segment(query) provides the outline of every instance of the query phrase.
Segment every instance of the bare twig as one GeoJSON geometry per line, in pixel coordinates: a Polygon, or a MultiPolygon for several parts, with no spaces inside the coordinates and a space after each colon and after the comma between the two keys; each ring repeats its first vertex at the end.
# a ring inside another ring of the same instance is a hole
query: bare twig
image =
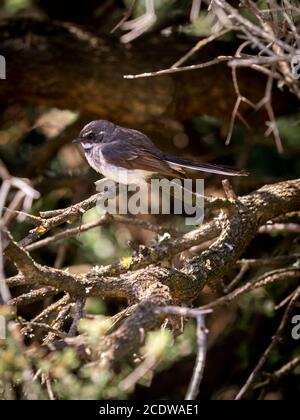
{"type": "Polygon", "coordinates": [[[49,378],[45,378],[45,381],[48,394],[50,400],[55,400],[55,399],[51,383],[51,380],[49,378]]]}
{"type": "Polygon", "coordinates": [[[77,332],[77,325],[80,320],[83,316],[85,302],[85,298],[80,298],[82,299],[78,299],[76,303],[76,310],[75,315],[72,322],[71,326],[68,333],[68,336],[75,336],[77,332]]]}
{"type": "Polygon", "coordinates": [[[188,388],[185,398],[185,400],[195,400],[199,392],[199,388],[203,377],[204,370],[206,357],[207,347],[206,339],[207,331],[203,314],[199,314],[196,318],[197,324],[197,341],[198,349],[196,361],[191,381],[188,388]]]}
{"type": "Polygon", "coordinates": [[[34,322],[37,323],[42,322],[40,321],[46,322],[48,319],[54,312],[59,311],[66,305],[70,302],[70,297],[67,293],[64,297],[53,303],[47,307],[40,313],[29,322],[28,326],[22,329],[21,332],[24,334],[28,333],[30,329],[30,322],[34,322]]]}
{"type": "Polygon", "coordinates": [[[268,377],[267,378],[267,379],[259,383],[253,384],[252,388],[256,390],[260,388],[265,388],[269,386],[270,385],[278,384],[284,377],[290,374],[299,366],[300,362],[300,356],[294,358],[273,373],[272,374],[266,373],[263,374],[268,377]]]}
{"type": "Polygon", "coordinates": [[[277,305],[274,308],[275,311],[277,311],[281,309],[288,304],[289,301],[293,298],[295,291],[294,289],[292,293],[291,293],[277,305]]]}
{"type": "Polygon", "coordinates": [[[229,303],[246,293],[257,288],[266,286],[267,285],[279,281],[291,279],[296,279],[300,277],[300,269],[294,268],[285,268],[281,269],[278,269],[264,274],[253,281],[249,282],[225,296],[222,297],[200,308],[202,309],[211,308],[229,303]]]}
{"type": "Polygon", "coordinates": [[[75,205],[65,209],[60,210],[53,215],[53,212],[45,214],[46,213],[41,213],[42,221],[40,225],[31,231],[28,236],[21,241],[20,244],[23,247],[28,245],[50,230],[62,224],[80,216],[86,211],[95,206],[97,202],[104,195],[101,193],[97,193],[85,200],[75,205]]]}
{"type": "Polygon", "coordinates": [[[120,385],[121,389],[125,390],[125,391],[131,388],[142,378],[150,371],[154,369],[159,364],[160,358],[155,355],[150,355],[145,358],[146,359],[124,379],[121,381],[120,385]]]}
{"type": "Polygon", "coordinates": [[[52,296],[58,293],[58,291],[52,287],[43,287],[43,288],[32,290],[29,292],[21,295],[8,301],[8,304],[13,305],[28,305],[34,302],[42,300],[47,297],[52,296]]]}
{"type": "Polygon", "coordinates": [[[173,305],[175,306],[166,306],[157,308],[157,311],[160,313],[183,316],[184,317],[189,317],[196,318],[200,315],[206,315],[211,313],[214,311],[211,309],[195,309],[184,307],[177,306],[173,305]]]}
{"type": "Polygon", "coordinates": [[[266,124],[268,125],[268,129],[265,134],[267,136],[272,133],[274,137],[277,149],[279,153],[283,153],[283,148],[280,136],[274,113],[271,102],[272,96],[273,76],[269,76],[268,79],[266,87],[265,94],[261,101],[257,104],[256,109],[258,109],[262,106],[264,106],[268,114],[270,121],[266,124]]]}
{"type": "Polygon", "coordinates": [[[62,239],[66,239],[80,234],[96,227],[105,225],[113,223],[120,223],[130,225],[138,226],[145,229],[161,234],[167,232],[174,236],[178,236],[178,231],[171,226],[166,226],[154,224],[148,221],[136,218],[120,215],[114,215],[106,214],[97,220],[77,227],[64,230],[52,236],[33,243],[25,247],[26,250],[31,251],[42,247],[47,246],[57,241],[62,239]]]}
{"type": "MultiPolygon", "coordinates": [[[[20,207],[26,212],[30,209],[34,200],[35,199],[39,198],[39,194],[36,190],[32,188],[28,180],[11,176],[1,159],[0,162],[0,176],[2,179],[2,183],[0,189],[0,302],[7,303],[11,296],[5,280],[3,253],[3,237],[2,230],[8,226],[8,224],[12,217],[9,209],[15,210],[20,207]],[[11,191],[16,189],[17,190],[10,204],[8,210],[5,206],[11,191]]],[[[22,220],[22,215],[18,217],[22,220]]]]}
{"type": "Polygon", "coordinates": [[[135,79],[139,78],[152,77],[166,74],[170,74],[187,71],[200,69],[208,67],[224,62],[230,61],[233,57],[231,56],[220,56],[216,58],[207,62],[195,65],[186,66],[182,67],[171,68],[157,71],[137,74],[135,75],[129,74],[122,76],[126,79],[135,79]]]}
{"type": "Polygon", "coordinates": [[[275,223],[273,224],[268,224],[260,227],[259,232],[263,234],[268,233],[300,233],[300,224],[292,223],[275,223]]]}
{"type": "Polygon", "coordinates": [[[132,2],[129,8],[124,14],[123,18],[116,24],[110,32],[111,34],[115,32],[118,29],[128,20],[132,13],[134,9],[136,2],[136,0],[132,0],[132,2]]]}
{"type": "Polygon", "coordinates": [[[222,181],[222,185],[227,199],[233,203],[237,203],[236,202],[238,198],[229,180],[227,179],[226,179],[222,181]]]}
{"type": "Polygon", "coordinates": [[[195,22],[197,19],[200,13],[202,0],[193,0],[192,3],[192,5],[190,13],[190,20],[191,22],[195,22]]]}
{"type": "Polygon", "coordinates": [[[205,364],[206,354],[206,350],[207,346],[206,341],[207,329],[206,329],[204,316],[211,313],[213,311],[210,309],[193,309],[184,307],[172,306],[167,306],[156,309],[160,312],[166,313],[174,315],[179,315],[185,317],[192,317],[196,319],[197,325],[196,331],[197,333],[197,341],[198,349],[197,356],[193,373],[186,395],[185,400],[192,400],[196,399],[199,391],[199,387],[202,380],[205,364]]]}
{"type": "Polygon", "coordinates": [[[287,375],[293,371],[296,367],[300,365],[300,356],[294,358],[286,364],[272,374],[272,379],[275,380],[279,381],[283,377],[287,375]]]}
{"type": "Polygon", "coordinates": [[[241,267],[244,265],[248,265],[250,267],[268,267],[281,266],[285,264],[289,264],[294,262],[300,259],[300,254],[292,254],[290,255],[285,255],[272,257],[268,258],[250,259],[244,259],[237,261],[237,265],[241,267]]]}
{"type": "MultiPolygon", "coordinates": [[[[71,309],[72,303],[69,303],[62,307],[62,308],[59,312],[54,324],[53,324],[52,328],[56,329],[54,330],[59,330],[62,328],[65,321],[71,309]]],[[[54,341],[56,334],[55,334],[52,332],[51,332],[47,334],[47,335],[44,339],[44,344],[49,344],[53,341],[54,341]]]]}
{"type": "Polygon", "coordinates": [[[11,299],[11,295],[5,279],[4,266],[3,255],[4,257],[3,250],[2,233],[0,229],[0,304],[2,303],[6,303],[11,299]]]}
{"type": "MultiPolygon", "coordinates": [[[[240,118],[239,110],[241,103],[245,103],[249,105],[253,108],[255,108],[255,105],[243,95],[241,94],[240,89],[238,83],[237,73],[236,70],[236,66],[232,65],[232,76],[233,84],[237,97],[235,105],[232,112],[231,118],[227,135],[225,143],[227,145],[229,144],[233,133],[233,130],[236,118],[238,115],[240,118]]],[[[249,44],[248,40],[239,46],[239,47],[236,52],[235,56],[239,58],[241,58],[241,54],[244,48],[249,45],[249,44]]]]}
{"type": "Polygon", "coordinates": [[[20,324],[25,327],[26,331],[26,334],[31,330],[35,328],[39,328],[45,330],[46,332],[50,332],[54,334],[56,336],[60,338],[65,338],[67,335],[56,329],[52,327],[47,324],[39,322],[32,321],[28,322],[19,319],[20,324]]]}
{"type": "Polygon", "coordinates": [[[246,261],[241,267],[239,272],[238,273],[234,278],[230,284],[224,288],[224,293],[226,293],[226,294],[232,291],[235,287],[243,278],[248,270],[249,270],[250,266],[246,261]]]}
{"type": "Polygon", "coordinates": [[[182,57],[171,66],[171,68],[177,68],[179,67],[190,58],[198,51],[205,46],[210,43],[230,32],[230,29],[227,29],[227,28],[215,34],[213,34],[206,38],[202,39],[189,51],[182,57]]]}
{"type": "Polygon", "coordinates": [[[283,333],[293,308],[297,301],[300,295],[300,287],[298,287],[285,312],[278,328],[270,344],[261,357],[259,361],[250,375],[247,380],[245,384],[241,389],[235,398],[235,400],[241,400],[245,395],[251,387],[257,375],[267,360],[270,354],[275,347],[278,343],[283,333]]]}

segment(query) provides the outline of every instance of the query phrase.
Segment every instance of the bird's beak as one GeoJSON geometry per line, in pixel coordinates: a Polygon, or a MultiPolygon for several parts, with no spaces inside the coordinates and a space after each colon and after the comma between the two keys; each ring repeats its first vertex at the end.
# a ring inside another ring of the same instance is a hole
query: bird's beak
{"type": "Polygon", "coordinates": [[[80,143],[81,141],[82,140],[78,137],[76,138],[71,142],[74,143],[80,143]]]}

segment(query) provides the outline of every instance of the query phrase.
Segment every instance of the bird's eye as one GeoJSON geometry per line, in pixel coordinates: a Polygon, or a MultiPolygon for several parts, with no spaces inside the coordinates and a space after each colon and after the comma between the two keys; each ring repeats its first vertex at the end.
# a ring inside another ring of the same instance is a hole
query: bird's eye
{"type": "Polygon", "coordinates": [[[103,140],[104,136],[105,133],[102,131],[99,132],[97,137],[100,142],[103,140]]]}
{"type": "Polygon", "coordinates": [[[87,139],[93,140],[95,138],[95,134],[92,132],[90,133],[89,133],[87,137],[89,138],[87,139]]]}

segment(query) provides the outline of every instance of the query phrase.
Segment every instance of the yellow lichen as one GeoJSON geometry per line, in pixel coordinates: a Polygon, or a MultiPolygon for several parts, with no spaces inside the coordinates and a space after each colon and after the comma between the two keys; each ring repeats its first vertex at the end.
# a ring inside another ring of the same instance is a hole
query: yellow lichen
{"type": "Polygon", "coordinates": [[[43,234],[44,234],[47,230],[44,225],[40,225],[37,229],[38,234],[42,235],[43,234]]]}
{"type": "Polygon", "coordinates": [[[129,257],[125,257],[121,259],[121,263],[122,265],[125,269],[129,269],[131,265],[132,261],[132,257],[130,255],[129,257]]]}
{"type": "Polygon", "coordinates": [[[211,264],[210,258],[209,260],[208,258],[205,262],[206,267],[209,271],[210,270],[212,269],[211,264]]]}

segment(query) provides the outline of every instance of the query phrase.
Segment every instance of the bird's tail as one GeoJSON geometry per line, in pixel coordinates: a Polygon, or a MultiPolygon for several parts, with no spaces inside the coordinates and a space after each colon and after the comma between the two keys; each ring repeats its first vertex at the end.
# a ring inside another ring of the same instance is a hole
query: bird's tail
{"type": "Polygon", "coordinates": [[[184,168],[192,170],[218,174],[230,176],[247,176],[248,172],[244,170],[237,170],[223,166],[205,163],[200,163],[195,161],[174,156],[170,155],[165,155],[165,159],[172,169],[184,168]]]}

